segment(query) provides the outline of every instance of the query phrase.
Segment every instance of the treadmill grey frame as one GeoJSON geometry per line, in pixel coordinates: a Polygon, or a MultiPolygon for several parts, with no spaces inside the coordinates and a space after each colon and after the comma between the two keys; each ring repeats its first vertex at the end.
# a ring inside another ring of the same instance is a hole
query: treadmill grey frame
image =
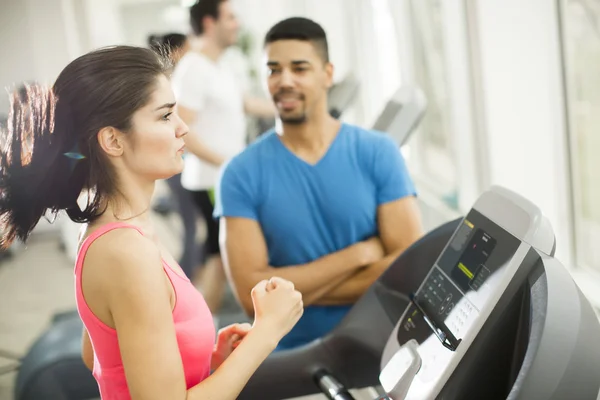
{"type": "MultiPolygon", "coordinates": [[[[471,326],[462,338],[462,343],[455,352],[449,353],[441,344],[430,337],[427,341],[432,341],[428,348],[437,343],[448,364],[438,378],[427,384],[423,383],[420,389],[425,390],[428,396],[437,396],[448,381],[472,344],[496,305],[509,286],[513,278],[518,272],[528,252],[533,244],[544,252],[551,253],[555,247],[555,237],[551,226],[538,207],[527,199],[507,189],[497,186],[493,186],[478,198],[473,208],[517,238],[522,242],[502,273],[497,279],[495,290],[473,321],[471,326]]],[[[400,326],[403,322],[410,307],[407,307],[389,338],[382,356],[380,368],[384,368],[403,343],[398,343],[396,338],[400,326]]],[[[414,398],[416,392],[408,391],[407,399],[414,398]]],[[[421,383],[417,376],[412,385],[421,383]]],[[[435,264],[439,263],[439,259],[446,249],[445,247],[435,264]]],[[[419,288],[419,292],[425,283],[426,278],[419,288]]],[[[436,269],[433,265],[429,273],[436,269]]],[[[428,361],[424,357],[423,364],[428,361]]]]}
{"type": "Polygon", "coordinates": [[[600,347],[598,343],[600,336],[600,325],[598,318],[591,305],[574,282],[566,268],[557,260],[549,256],[541,254],[545,274],[541,276],[544,281],[532,285],[532,310],[541,311],[533,313],[530,327],[529,344],[521,368],[507,400],[558,400],[567,399],[590,400],[598,399],[600,388],[600,347]]]}
{"type": "Polygon", "coordinates": [[[372,129],[388,133],[400,147],[406,144],[411,135],[419,124],[425,114],[427,107],[427,101],[423,92],[418,86],[406,85],[399,88],[387,103],[377,119],[374,123],[372,129]]]}

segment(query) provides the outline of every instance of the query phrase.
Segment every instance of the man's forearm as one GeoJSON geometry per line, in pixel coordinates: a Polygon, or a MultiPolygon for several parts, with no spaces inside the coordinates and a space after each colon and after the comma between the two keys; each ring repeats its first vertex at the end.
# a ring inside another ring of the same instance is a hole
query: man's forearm
{"type": "Polygon", "coordinates": [[[257,97],[248,96],[244,98],[244,109],[247,114],[252,115],[257,117],[270,118],[275,118],[276,111],[273,102],[269,100],[257,97]]]}
{"type": "Polygon", "coordinates": [[[325,291],[321,297],[317,299],[314,303],[320,305],[342,305],[355,303],[381,275],[397,258],[402,253],[403,248],[390,254],[378,261],[353,273],[337,285],[333,286],[330,291],[325,291]]]}
{"type": "Polygon", "coordinates": [[[184,138],[185,143],[187,151],[188,151],[200,159],[217,167],[221,166],[225,162],[225,158],[220,154],[216,152],[211,149],[199,138],[197,134],[190,132],[184,138]]]}
{"type": "Polygon", "coordinates": [[[357,273],[357,269],[350,271],[338,276],[338,277],[329,281],[318,288],[310,292],[303,296],[303,302],[306,306],[316,304],[320,304],[319,300],[329,293],[335,288],[344,282],[357,273]]]}
{"type": "Polygon", "coordinates": [[[361,259],[360,252],[356,246],[350,247],[328,255],[306,264],[280,267],[269,267],[253,273],[242,286],[236,287],[239,298],[246,312],[251,315],[253,306],[250,294],[252,287],[258,282],[276,276],[291,281],[297,290],[302,293],[304,305],[311,305],[319,298],[352,275],[360,267],[365,264],[361,259]]]}

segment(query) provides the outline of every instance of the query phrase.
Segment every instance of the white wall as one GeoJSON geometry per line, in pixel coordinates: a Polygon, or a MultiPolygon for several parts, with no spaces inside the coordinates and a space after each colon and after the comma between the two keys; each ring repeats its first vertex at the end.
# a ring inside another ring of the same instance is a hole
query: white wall
{"type": "Polygon", "coordinates": [[[64,66],[77,55],[78,47],[76,27],[73,23],[73,18],[72,0],[51,0],[39,1],[35,0],[19,1],[3,0],[0,5],[2,11],[0,15],[0,54],[3,54],[3,61],[0,65],[0,86],[2,90],[0,97],[0,113],[6,113],[9,104],[5,89],[14,87],[24,81],[36,81],[47,84],[52,84],[64,66]]]}
{"type": "Polygon", "coordinates": [[[33,50],[30,44],[30,34],[22,27],[29,26],[29,15],[26,3],[7,0],[3,0],[0,4],[2,11],[0,15],[0,54],[3,54],[3,62],[0,62],[0,83],[2,90],[0,93],[0,114],[7,114],[9,105],[8,97],[4,89],[12,86],[22,81],[33,79],[35,75],[35,66],[29,61],[33,56],[33,50]]]}
{"type": "Polygon", "coordinates": [[[163,1],[145,4],[139,4],[123,5],[120,9],[123,26],[124,42],[131,45],[147,47],[147,38],[149,34],[161,34],[173,32],[185,33],[189,32],[189,11],[180,7],[180,2],[177,0],[165,0],[163,1]]]}
{"type": "Polygon", "coordinates": [[[158,28],[170,28],[166,20],[164,24],[159,25],[162,7],[172,4],[179,4],[178,0],[164,0],[146,5],[128,5],[124,15],[133,20],[127,31],[124,24],[121,0],[26,0],[22,1],[8,0],[0,0],[0,42],[0,52],[3,56],[3,61],[0,65],[0,114],[6,114],[9,104],[5,89],[12,88],[24,81],[36,81],[51,85],[65,66],[76,57],[87,51],[104,46],[126,43],[128,38],[135,44],[146,45],[140,38],[158,28]]]}
{"type": "Polygon", "coordinates": [[[446,45],[445,57],[447,61],[448,95],[450,99],[449,110],[452,128],[452,148],[457,169],[459,208],[463,210],[468,210],[484,188],[482,182],[484,178],[484,170],[481,166],[479,154],[487,155],[488,149],[476,140],[476,136],[485,134],[484,130],[479,132],[475,123],[473,91],[473,75],[467,25],[467,14],[464,1],[458,0],[445,0],[442,4],[442,13],[444,21],[444,41],[446,45]]]}
{"type": "Polygon", "coordinates": [[[89,36],[89,50],[112,45],[121,44],[125,41],[125,36],[122,18],[120,9],[121,5],[119,0],[81,0],[84,6],[85,24],[87,28],[89,36]]]}
{"type": "Polygon", "coordinates": [[[483,85],[483,105],[486,117],[486,129],[491,183],[502,185],[523,195],[538,205],[551,221],[557,236],[557,256],[567,264],[572,262],[569,209],[569,194],[567,190],[564,94],[562,90],[558,18],[556,3],[545,0],[530,0],[526,2],[519,0],[480,0],[476,2],[477,10],[483,85]]]}
{"type": "Polygon", "coordinates": [[[76,52],[79,51],[78,34],[73,20],[74,16],[71,0],[28,0],[29,23],[27,31],[31,38],[32,62],[34,66],[35,79],[42,83],[51,84],[55,81],[61,71],[71,60],[77,56],[76,52]]]}
{"type": "Polygon", "coordinates": [[[357,102],[359,107],[356,123],[368,127],[373,123],[385,104],[382,87],[384,83],[379,79],[378,68],[378,58],[375,45],[377,38],[373,23],[373,11],[370,2],[362,0],[345,1],[346,7],[342,10],[348,22],[347,40],[342,43],[351,49],[351,68],[360,81],[360,97],[357,102]]]}
{"type": "Polygon", "coordinates": [[[244,29],[248,30],[252,35],[253,41],[252,57],[251,62],[255,65],[264,68],[263,51],[263,43],[264,37],[270,27],[280,20],[291,15],[295,12],[290,9],[290,3],[293,7],[293,2],[289,2],[278,0],[235,0],[235,5],[237,14],[244,29]]]}

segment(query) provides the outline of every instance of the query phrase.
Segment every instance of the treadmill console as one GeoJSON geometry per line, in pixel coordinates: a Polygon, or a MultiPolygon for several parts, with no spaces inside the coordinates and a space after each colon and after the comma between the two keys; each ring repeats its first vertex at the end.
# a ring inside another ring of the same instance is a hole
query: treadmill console
{"type": "Polygon", "coordinates": [[[444,346],[453,351],[459,346],[459,341],[489,300],[503,271],[521,243],[518,239],[487,219],[476,210],[472,210],[455,233],[447,247],[417,292],[412,299],[412,304],[403,318],[403,323],[396,336],[399,343],[404,343],[413,338],[425,340],[433,332],[444,346]]]}
{"type": "MultiPolygon", "coordinates": [[[[526,240],[547,229],[539,212],[522,198],[516,198],[514,203],[510,202],[512,194],[501,191],[497,194],[492,191],[484,195],[467,215],[459,226],[416,293],[410,293],[410,303],[400,319],[388,341],[382,360],[380,382],[392,399],[402,398],[417,399],[434,398],[448,379],[518,271],[529,268],[524,261],[527,253],[532,247],[526,240]],[[418,370],[414,369],[414,376],[407,378],[407,365],[419,365],[418,370]],[[415,351],[406,351],[410,342],[415,351]],[[503,221],[503,226],[493,221],[503,221]],[[400,387],[401,383],[410,387],[400,387]],[[394,373],[397,379],[390,378],[394,373]]],[[[554,236],[542,232],[544,238],[554,236]]]]}

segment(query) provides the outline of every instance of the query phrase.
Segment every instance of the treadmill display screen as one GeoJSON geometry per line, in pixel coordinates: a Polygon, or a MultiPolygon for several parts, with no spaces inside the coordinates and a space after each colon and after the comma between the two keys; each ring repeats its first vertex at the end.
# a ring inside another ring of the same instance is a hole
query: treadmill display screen
{"type": "Polygon", "coordinates": [[[472,292],[478,292],[486,283],[489,277],[496,273],[511,259],[521,242],[505,230],[485,217],[475,210],[471,210],[453,236],[449,245],[439,259],[437,266],[448,275],[453,282],[463,293],[472,292]]]}
{"type": "MultiPolygon", "coordinates": [[[[476,290],[483,284],[490,273],[485,264],[496,245],[496,240],[487,233],[481,229],[477,229],[469,241],[464,251],[450,273],[450,275],[456,284],[465,292],[471,289],[476,290]]],[[[455,242],[463,242],[465,238],[456,236],[452,245],[459,244],[455,242]]],[[[465,224],[469,224],[472,226],[471,222],[465,221],[465,224]]]]}

